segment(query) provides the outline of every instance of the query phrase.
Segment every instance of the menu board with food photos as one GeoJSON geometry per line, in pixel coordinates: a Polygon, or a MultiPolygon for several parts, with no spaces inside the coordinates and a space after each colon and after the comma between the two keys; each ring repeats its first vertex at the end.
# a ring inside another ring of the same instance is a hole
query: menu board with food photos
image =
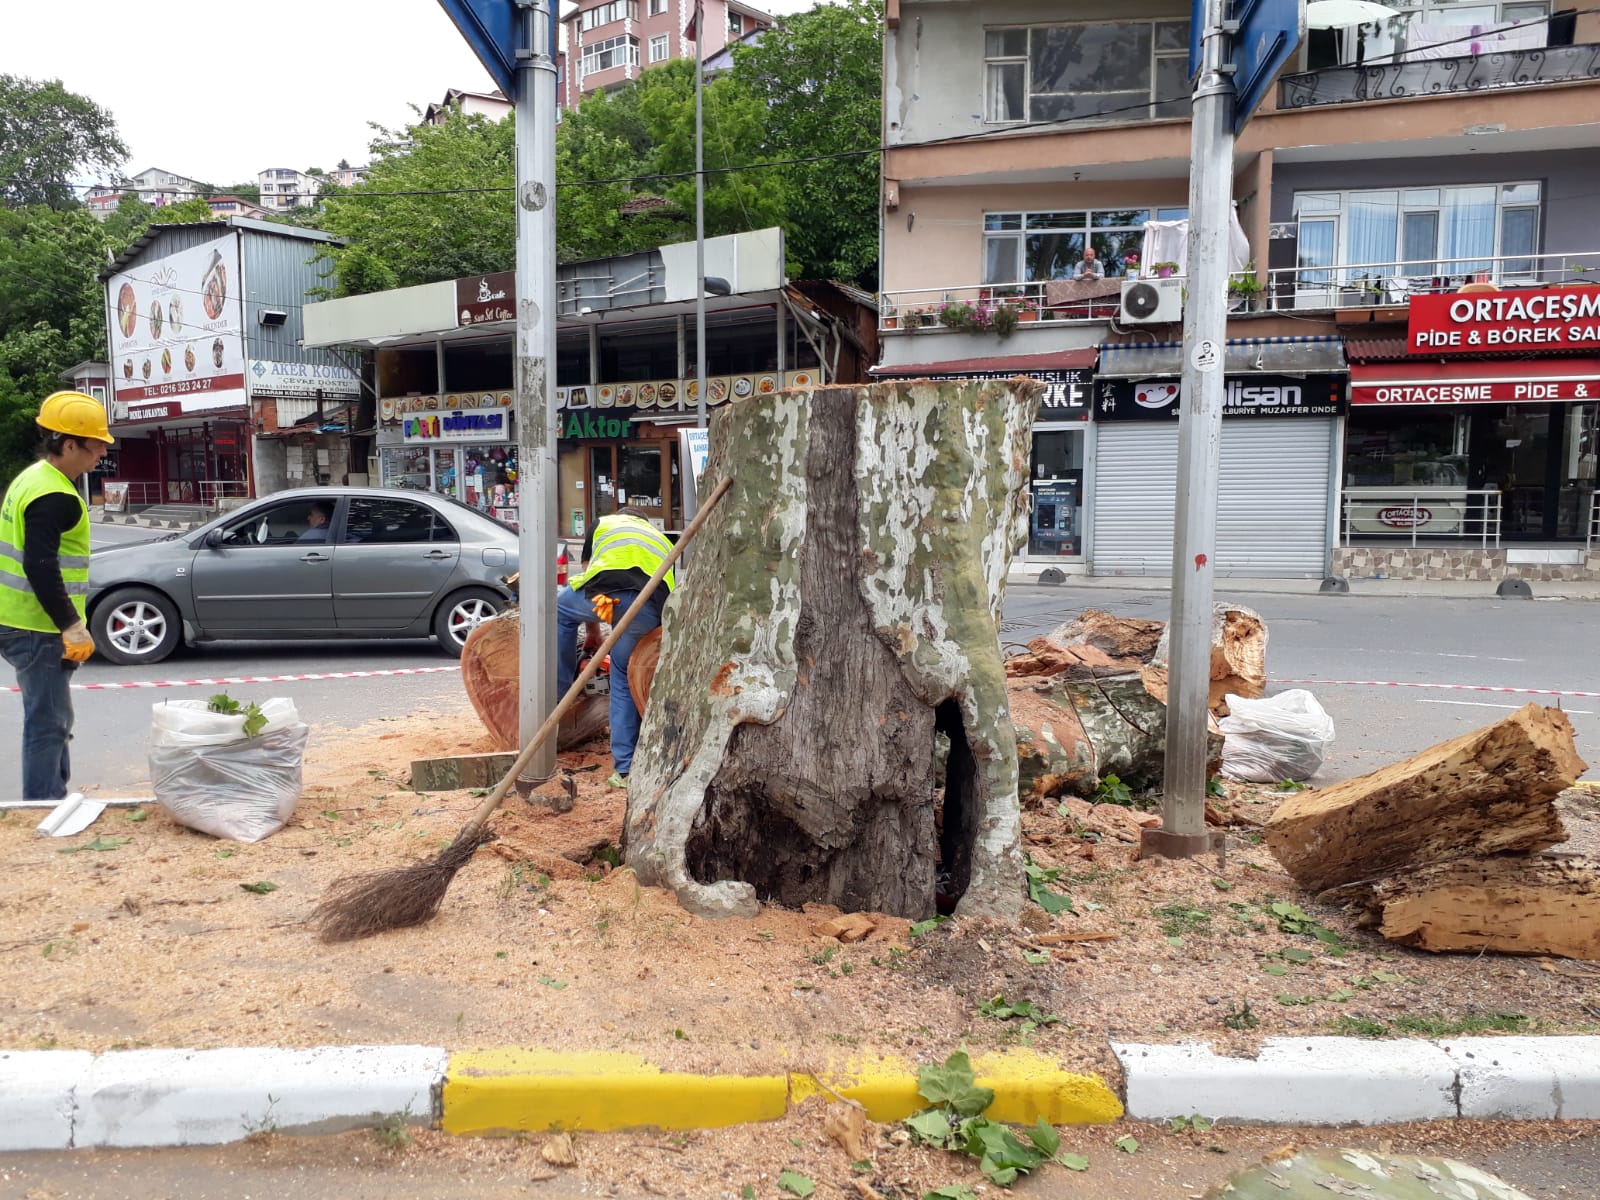
{"type": "MultiPolygon", "coordinates": [[[[697,409],[699,397],[698,381],[677,379],[582,385],[557,388],[557,407],[569,409],[594,409],[628,408],[643,414],[651,412],[677,413],[697,409]]],[[[817,371],[806,369],[784,372],[771,371],[729,376],[710,377],[706,403],[710,407],[755,395],[764,395],[788,388],[811,388],[821,383],[817,371]]]]}
{"type": "Polygon", "coordinates": [[[237,234],[230,234],[135,266],[110,278],[107,289],[114,397],[127,405],[131,421],[145,416],[174,415],[244,406],[247,402],[243,348],[243,307],[239,281],[237,234]]]}

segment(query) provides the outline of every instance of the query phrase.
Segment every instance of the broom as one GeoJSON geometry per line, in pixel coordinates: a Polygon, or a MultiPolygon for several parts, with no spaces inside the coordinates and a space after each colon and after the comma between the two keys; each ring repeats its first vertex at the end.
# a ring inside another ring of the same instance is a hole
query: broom
{"type": "Polygon", "coordinates": [[[343,877],[334,881],[310,917],[324,942],[355,940],[390,930],[422,924],[434,917],[453,879],[478,848],[495,836],[485,825],[535,754],[555,731],[592,676],[733,483],[726,477],[714,490],[669,553],[600,646],[492,792],[480,804],[450,844],[432,859],[409,866],[343,877]]]}

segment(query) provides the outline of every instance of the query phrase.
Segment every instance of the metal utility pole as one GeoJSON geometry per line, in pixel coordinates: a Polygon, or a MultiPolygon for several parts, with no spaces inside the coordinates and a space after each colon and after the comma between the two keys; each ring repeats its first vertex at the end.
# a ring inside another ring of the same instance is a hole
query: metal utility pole
{"type": "Polygon", "coordinates": [[[1235,89],[1229,69],[1232,35],[1224,29],[1227,0],[1204,0],[1203,55],[1193,94],[1191,167],[1182,371],[1172,573],[1169,678],[1164,775],[1163,826],[1143,833],[1143,851],[1173,858],[1189,857],[1222,847],[1221,836],[1208,833],[1205,823],[1206,755],[1218,483],[1226,337],[1226,286],[1230,238],[1235,89]]]}
{"type": "Polygon", "coordinates": [[[694,17],[695,45],[694,67],[695,129],[695,200],[696,246],[696,408],[697,428],[707,428],[707,397],[708,381],[706,375],[704,180],[703,145],[703,68],[704,18],[702,0],[696,0],[694,17]]]}
{"type": "MultiPolygon", "coordinates": [[[[554,598],[556,592],[557,426],[553,387],[557,329],[555,192],[556,60],[554,0],[515,0],[520,33],[517,43],[514,97],[516,192],[516,347],[515,380],[518,445],[520,742],[528,744],[556,703],[556,642],[554,598]]],[[[519,779],[538,782],[555,775],[555,738],[532,757],[519,779]]]]}

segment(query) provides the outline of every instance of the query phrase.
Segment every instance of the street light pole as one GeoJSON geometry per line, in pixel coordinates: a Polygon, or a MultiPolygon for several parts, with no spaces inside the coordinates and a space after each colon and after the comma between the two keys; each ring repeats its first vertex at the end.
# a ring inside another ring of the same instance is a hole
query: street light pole
{"type": "Polygon", "coordinates": [[[1204,818],[1217,501],[1226,340],[1226,284],[1231,222],[1234,86],[1223,66],[1229,62],[1230,36],[1223,28],[1227,0],[1204,0],[1203,51],[1193,99],[1189,217],[1186,273],[1189,290],[1185,304],[1178,463],[1176,483],[1168,693],[1162,827],[1143,832],[1143,852],[1173,858],[1194,856],[1221,847],[1220,835],[1208,834],[1204,818]]]}
{"type": "MultiPolygon", "coordinates": [[[[557,492],[557,428],[552,386],[556,349],[556,243],[555,208],[556,53],[553,0],[515,0],[522,33],[517,54],[514,104],[516,188],[516,328],[515,397],[518,433],[519,597],[519,738],[525,746],[554,707],[556,702],[555,557],[557,492]]],[[[537,783],[555,774],[555,738],[532,757],[519,779],[537,783]]]]}
{"type": "Polygon", "coordinates": [[[704,17],[702,0],[696,0],[694,23],[695,34],[694,79],[695,113],[695,209],[696,231],[696,425],[703,430],[707,425],[706,393],[708,386],[706,374],[704,181],[703,144],[703,69],[704,17]]]}

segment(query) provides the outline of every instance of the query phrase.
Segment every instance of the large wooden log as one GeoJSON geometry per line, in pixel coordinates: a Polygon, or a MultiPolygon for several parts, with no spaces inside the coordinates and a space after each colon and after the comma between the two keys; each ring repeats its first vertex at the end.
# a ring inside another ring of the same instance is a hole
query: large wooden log
{"type": "Polygon", "coordinates": [[[1356,907],[1359,926],[1376,927],[1388,940],[1425,950],[1554,955],[1587,960],[1600,960],[1600,860],[1555,855],[1504,855],[1430,865],[1372,882],[1354,884],[1325,893],[1319,898],[1356,907]]]}
{"type": "MultiPolygon", "coordinates": [[[[519,662],[519,611],[513,606],[474,628],[463,648],[461,667],[462,686],[480,719],[502,752],[519,750],[520,667],[519,662]]],[[[606,733],[608,726],[608,697],[588,694],[562,721],[557,737],[558,749],[572,748],[606,733]]]]}
{"type": "Polygon", "coordinates": [[[1469,856],[1541,849],[1563,841],[1567,836],[1553,801],[1587,767],[1574,750],[1572,726],[1563,712],[1531,703],[1493,725],[1459,737],[1367,775],[1294,796],[1279,807],[1266,825],[1267,844],[1288,872],[1304,886],[1317,891],[1402,870],[1469,856]]]}
{"type": "Polygon", "coordinates": [[[1036,383],[1015,379],[1002,384],[900,383],[751,397],[717,413],[703,488],[731,476],[732,489],[702,531],[685,578],[667,606],[667,630],[630,780],[625,850],[642,883],[670,887],[687,909],[707,915],[754,915],[761,900],[797,905],[810,901],[921,918],[934,915],[936,891],[958,898],[957,912],[1012,916],[1022,902],[1016,755],[997,631],[1009,560],[1026,535],[1025,485],[1036,383]],[[950,743],[947,759],[935,749],[940,734],[950,743]]]}
{"type": "MultiPolygon", "coordinates": [[[[1225,602],[1216,602],[1213,609],[1212,638],[1208,707],[1215,716],[1227,716],[1226,695],[1231,694],[1256,699],[1265,693],[1268,628],[1258,613],[1246,607],[1225,602]]],[[[1159,672],[1158,692],[1165,696],[1170,648],[1170,628],[1164,629],[1151,661],[1151,673],[1159,672]]]]}

